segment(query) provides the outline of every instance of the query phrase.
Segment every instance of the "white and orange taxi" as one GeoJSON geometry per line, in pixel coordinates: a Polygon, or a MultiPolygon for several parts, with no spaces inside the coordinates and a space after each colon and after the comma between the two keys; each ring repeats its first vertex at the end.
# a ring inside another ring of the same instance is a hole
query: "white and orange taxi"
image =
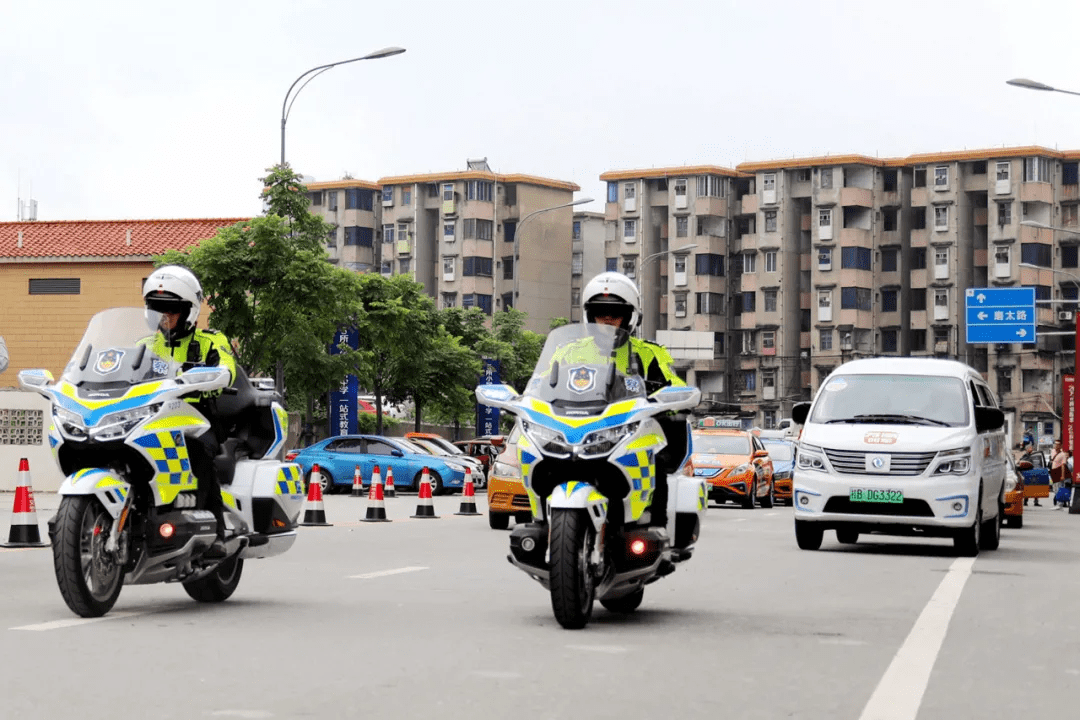
{"type": "Polygon", "coordinates": [[[761,440],[750,432],[741,429],[741,422],[735,419],[703,418],[693,433],[693,451],[691,462],[695,476],[707,481],[710,500],[721,504],[730,500],[749,510],[759,505],[770,509],[774,504],[773,467],[770,457],[761,440]]]}

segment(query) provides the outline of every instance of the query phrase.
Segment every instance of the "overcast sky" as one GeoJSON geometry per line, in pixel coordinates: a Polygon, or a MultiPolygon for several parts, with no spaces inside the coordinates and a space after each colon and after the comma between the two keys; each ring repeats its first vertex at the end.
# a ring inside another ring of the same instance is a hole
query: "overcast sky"
{"type": "Polygon", "coordinates": [[[0,221],[17,220],[17,198],[38,200],[38,220],[234,217],[260,213],[258,178],[279,159],[281,104],[290,85],[304,70],[394,45],[408,48],[404,55],[334,68],[312,81],[298,97],[287,125],[286,159],[299,171],[318,180],[460,170],[468,158],[486,157],[495,172],[533,174],[577,182],[582,196],[604,199],[599,173],[609,170],[691,164],[736,165],[744,161],[852,153],[889,157],[925,152],[1034,144],[1080,150],[1080,97],[1011,88],[1004,80],[1024,76],[1080,93],[1080,4],[1071,0],[851,0],[616,0],[408,0],[151,2],[4,0],[0,35],[0,221]]]}

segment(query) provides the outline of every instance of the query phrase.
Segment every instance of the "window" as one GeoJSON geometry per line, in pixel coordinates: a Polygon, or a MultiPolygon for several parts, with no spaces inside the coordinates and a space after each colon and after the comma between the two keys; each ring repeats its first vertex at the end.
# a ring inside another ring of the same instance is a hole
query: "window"
{"type": "Polygon", "coordinates": [[[476,180],[470,180],[466,186],[466,196],[467,200],[488,202],[492,201],[493,193],[493,183],[488,181],[476,180]]]}
{"type": "Polygon", "coordinates": [[[892,193],[897,191],[898,187],[898,172],[895,170],[883,170],[883,191],[887,193],[892,193]]]}
{"type": "Polygon", "coordinates": [[[911,210],[911,229],[916,230],[921,230],[926,228],[926,221],[927,209],[924,207],[913,207],[911,210]]]}
{"type": "Polygon", "coordinates": [[[1046,183],[1050,182],[1050,160],[1040,157],[1024,158],[1024,182],[1042,182],[1046,183]]]}
{"type": "Polygon", "coordinates": [[[411,234],[408,223],[398,223],[396,237],[398,241],[407,241],[411,239],[411,234]]]}
{"type": "MultiPolygon", "coordinates": [[[[674,270],[676,277],[675,285],[686,285],[686,275],[687,255],[675,255],[674,262],[674,270]]],[[[717,256],[721,258],[721,264],[722,262],[722,256],[717,256]]],[[[722,265],[721,266],[721,275],[722,273],[722,265]]]]}
{"type": "Polygon", "coordinates": [[[577,288],[571,288],[571,308],[577,308],[581,303],[581,289],[577,288]]]}
{"type": "Polygon", "coordinates": [[[998,220],[998,226],[1004,226],[1012,223],[1011,202],[997,202],[998,220]]]}
{"type": "Polygon", "coordinates": [[[1074,245],[1063,245],[1061,248],[1061,266],[1064,268],[1078,268],[1078,246],[1074,245]]]}
{"type": "Polygon", "coordinates": [[[776,346],[775,339],[775,331],[768,330],[761,333],[763,355],[775,355],[776,346]]]}
{"type": "Polygon", "coordinates": [[[373,247],[373,238],[374,232],[372,228],[360,226],[348,226],[345,229],[344,245],[349,246],[373,247]]]}
{"type": "Polygon", "coordinates": [[[754,312],[756,308],[756,291],[746,291],[741,293],[742,298],[742,302],[741,304],[743,312],[754,312]]]}
{"type": "Polygon", "coordinates": [[[445,292],[441,294],[442,307],[445,309],[448,308],[453,308],[456,306],[457,294],[455,293],[445,293],[445,292]]]}
{"type": "Polygon", "coordinates": [[[897,220],[899,211],[894,208],[884,208],[882,211],[882,229],[886,232],[892,232],[897,230],[897,220]]]}
{"type": "Polygon", "coordinates": [[[676,237],[688,237],[688,228],[689,216],[676,217],[676,237]]]}
{"type": "Polygon", "coordinates": [[[895,329],[884,329],[881,334],[882,346],[882,352],[890,353],[898,351],[898,331],[895,329]]]}
{"type": "Polygon", "coordinates": [[[764,306],[764,312],[776,312],[777,306],[778,291],[774,289],[763,290],[764,306]]]}
{"type": "Polygon", "coordinates": [[[478,219],[472,219],[471,218],[463,220],[463,234],[464,238],[468,239],[493,240],[494,222],[490,220],[478,219]]]}
{"type": "Polygon", "coordinates": [[[765,251],[764,256],[765,272],[769,273],[773,273],[777,272],[777,251],[765,251]]]}
{"type": "Polygon", "coordinates": [[[492,259],[489,257],[475,256],[467,256],[463,258],[463,276],[484,276],[488,277],[492,276],[492,259]]]}
{"type": "Polygon", "coordinates": [[[741,372],[743,389],[747,391],[756,391],[756,371],[750,370],[741,372]]]}
{"type": "Polygon", "coordinates": [[[327,199],[327,205],[328,211],[335,212],[338,210],[338,193],[335,189],[335,191],[327,191],[326,195],[327,199]]]}
{"type": "Polygon", "coordinates": [[[327,245],[329,246],[336,247],[337,239],[337,231],[339,226],[335,224],[331,226],[327,234],[327,245]]]}
{"type": "Polygon", "coordinates": [[[742,347],[742,353],[747,354],[751,354],[755,351],[754,334],[752,330],[746,330],[741,333],[742,347]]]}
{"type": "Polygon", "coordinates": [[[895,248],[883,248],[881,251],[881,268],[883,272],[895,272],[898,268],[898,263],[899,251],[895,248]]]}
{"type": "Polygon", "coordinates": [[[824,271],[831,270],[832,262],[832,248],[826,247],[818,249],[818,260],[819,270],[824,271]]]}
{"type": "Polygon", "coordinates": [[[926,169],[924,165],[923,167],[918,167],[913,170],[913,187],[918,188],[926,187],[926,169]]]}
{"type": "Polygon", "coordinates": [[[819,330],[819,350],[824,351],[833,350],[833,330],[829,328],[819,330]]]}
{"type": "Polygon", "coordinates": [[[319,191],[309,193],[310,198],[312,206],[322,206],[323,202],[323,192],[319,191]]]}
{"type": "Polygon", "coordinates": [[[762,176],[762,189],[766,192],[775,191],[776,187],[776,177],[775,173],[769,173],[762,176]]]}
{"type": "Polygon", "coordinates": [[[995,248],[994,256],[995,258],[995,264],[1000,265],[1010,265],[1010,250],[1008,246],[999,246],[995,248]]]}
{"type": "Polygon", "coordinates": [[[634,242],[636,239],[636,220],[632,219],[625,219],[623,223],[623,233],[624,241],[629,242],[634,242]]]}
{"type": "Polygon", "coordinates": [[[841,290],[841,309],[852,309],[866,311],[871,310],[871,290],[867,288],[853,287],[843,287],[841,290]]]}
{"type": "Polygon", "coordinates": [[[411,188],[407,188],[403,187],[401,191],[402,199],[402,206],[411,206],[411,197],[412,193],[411,188]]]}
{"type": "Polygon", "coordinates": [[[618,268],[618,258],[606,258],[605,270],[609,272],[617,272],[618,268]]]}
{"type": "Polygon", "coordinates": [[[697,197],[724,197],[724,191],[723,180],[720,176],[710,175],[700,176],[696,178],[697,192],[697,197]]]}
{"type": "Polygon", "coordinates": [[[399,268],[399,274],[409,274],[410,270],[410,258],[402,258],[398,260],[399,268]]]}
{"type": "Polygon", "coordinates": [[[392,186],[390,187],[383,188],[382,193],[382,199],[383,205],[393,205],[394,188],[392,186]]]}
{"type": "Polygon", "coordinates": [[[831,227],[831,216],[832,212],[831,208],[829,209],[819,209],[819,221],[818,223],[820,228],[831,227]]]}
{"type": "Polygon", "coordinates": [[[624,200],[632,200],[636,199],[636,184],[632,182],[627,182],[629,183],[624,183],[623,192],[624,200]]]}
{"type": "Polygon", "coordinates": [[[453,183],[444,183],[442,186],[442,198],[444,202],[454,202],[454,187],[453,183]]]}
{"type": "Polygon", "coordinates": [[[924,269],[927,267],[926,262],[926,248],[911,248],[911,267],[913,270],[918,269],[924,269]]]}
{"type": "Polygon", "coordinates": [[[1080,181],[1080,171],[1078,171],[1078,167],[1080,167],[1077,162],[1064,162],[1062,165],[1062,185],[1077,185],[1080,181]]]}
{"type": "Polygon", "coordinates": [[[489,315],[492,313],[492,296],[484,294],[464,294],[462,297],[462,308],[478,307],[489,315]]]}
{"type": "Polygon", "coordinates": [[[833,179],[832,168],[822,168],[819,172],[819,184],[821,189],[832,189],[833,185],[833,179]]]}
{"type": "Polygon", "coordinates": [[[433,183],[426,184],[428,198],[439,198],[439,188],[437,184],[433,183]]]}
{"type": "Polygon", "coordinates": [[[1010,178],[1010,163],[1007,161],[1000,161],[996,163],[996,180],[1000,182],[1008,182],[1010,178]]]}
{"type": "Polygon", "coordinates": [[[935,308],[948,308],[948,288],[938,288],[934,290],[934,302],[935,308]]]}
{"type": "Polygon", "coordinates": [[[1021,246],[1021,262],[1033,264],[1042,267],[1052,267],[1052,249],[1050,245],[1039,243],[1023,243],[1021,246]]]}
{"type": "Polygon", "coordinates": [[[910,348],[912,352],[924,352],[926,349],[926,330],[922,329],[917,330],[912,330],[909,335],[910,339],[910,348]]]}
{"type": "Polygon", "coordinates": [[[871,270],[872,252],[870,248],[860,247],[845,247],[841,249],[841,268],[850,269],[871,270]]]}
{"type": "Polygon", "coordinates": [[[583,269],[583,252],[572,252],[572,276],[578,276],[582,275],[583,269]]]}
{"type": "Polygon", "coordinates": [[[685,200],[687,193],[687,180],[683,178],[674,180],[674,193],[677,198],[681,197],[685,200]]]}
{"type": "Polygon", "coordinates": [[[675,311],[675,317],[686,317],[687,311],[687,293],[677,293],[674,295],[675,311]]]}
{"type": "Polygon", "coordinates": [[[998,382],[997,385],[997,394],[1000,396],[1004,394],[1012,392],[1012,368],[999,368],[997,375],[998,382]]]}
{"type": "Polygon", "coordinates": [[[513,309],[513,292],[509,292],[501,295],[502,311],[508,311],[513,309]]]}
{"type": "Polygon", "coordinates": [[[456,237],[455,230],[455,222],[443,222],[443,239],[447,242],[454,242],[456,237]]]}
{"type": "Polygon", "coordinates": [[[618,182],[607,182],[607,202],[612,203],[618,202],[618,182]]]}
{"type": "MultiPolygon", "coordinates": [[[[696,311],[699,314],[716,315],[722,315],[724,312],[724,295],[719,293],[704,292],[706,293],[696,293],[696,311]]],[[[685,294],[683,297],[685,302],[685,294]]]]}
{"type": "Polygon", "coordinates": [[[811,170],[808,168],[798,169],[795,173],[795,181],[800,183],[805,182],[809,182],[811,179],[811,170]]]}
{"type": "Polygon", "coordinates": [[[756,273],[756,254],[752,253],[747,253],[742,255],[743,261],[743,273],[756,273]]]}
{"type": "Polygon", "coordinates": [[[572,226],[572,240],[581,240],[581,221],[574,220],[572,226]]]}
{"type": "Polygon", "coordinates": [[[915,311],[925,311],[927,307],[926,299],[927,297],[927,292],[925,288],[913,288],[909,293],[910,310],[915,311]]]}
{"type": "Polygon", "coordinates": [[[822,291],[818,291],[818,320],[824,322],[829,322],[832,320],[831,305],[831,290],[826,290],[822,291]]]}
{"type": "Polygon", "coordinates": [[[765,219],[765,232],[776,232],[777,228],[777,211],[773,210],[765,211],[764,215],[765,219]]]}
{"type": "Polygon", "coordinates": [[[934,224],[935,230],[948,230],[948,206],[934,206],[934,224]]]}
{"type": "Polygon", "coordinates": [[[29,279],[28,288],[29,295],[77,295],[81,294],[81,278],[49,278],[45,279],[29,279]]]}
{"type": "Polygon", "coordinates": [[[517,222],[503,222],[504,242],[515,242],[517,222]]]}
{"type": "Polygon", "coordinates": [[[894,312],[898,310],[898,291],[895,289],[883,289],[881,292],[881,308],[882,312],[894,312]]]}
{"type": "Polygon", "coordinates": [[[948,172],[948,166],[936,166],[934,169],[934,184],[935,188],[947,188],[949,183],[948,172]]]}
{"type": "MultiPolygon", "coordinates": [[[[695,256],[696,264],[695,271],[697,275],[707,275],[720,277],[724,277],[724,256],[716,254],[698,254],[695,256]]],[[[677,256],[676,260],[677,265],[682,256],[677,256]]],[[[680,271],[676,265],[676,272],[680,271]]]]}
{"type": "Polygon", "coordinates": [[[1078,224],[1078,209],[1080,206],[1076,203],[1068,203],[1061,206],[1062,218],[1062,224],[1068,227],[1076,227],[1078,224]]]}
{"type": "Polygon", "coordinates": [[[503,280],[510,280],[514,278],[514,256],[504,256],[502,260],[503,280]]]}
{"type": "Polygon", "coordinates": [[[347,189],[345,192],[346,209],[356,209],[369,211],[373,211],[374,199],[373,201],[374,191],[365,189],[347,189]]]}
{"type": "Polygon", "coordinates": [[[636,256],[625,256],[622,260],[622,273],[632,279],[636,279],[636,256]]]}
{"type": "Polygon", "coordinates": [[[384,243],[394,243],[394,238],[395,226],[391,224],[383,225],[382,230],[382,239],[384,243]]]}
{"type": "Polygon", "coordinates": [[[393,271],[392,268],[392,261],[383,261],[380,267],[380,271],[382,275],[387,276],[391,275],[393,271]]]}
{"type": "Polygon", "coordinates": [[[455,279],[456,271],[456,257],[452,256],[443,257],[443,281],[452,281],[455,279]]]}

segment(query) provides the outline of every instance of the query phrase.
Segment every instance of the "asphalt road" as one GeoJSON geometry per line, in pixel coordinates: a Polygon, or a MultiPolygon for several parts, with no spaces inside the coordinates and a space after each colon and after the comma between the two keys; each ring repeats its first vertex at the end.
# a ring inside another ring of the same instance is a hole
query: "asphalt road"
{"type": "MultiPolygon", "coordinates": [[[[247,562],[237,594],[222,606],[197,605],[177,586],[126,586],[113,612],[101,620],[80,620],[67,609],[57,592],[48,549],[0,550],[0,678],[0,718],[414,718],[782,718],[876,720],[983,718],[1073,718],[1080,681],[1080,619],[1063,608],[1080,604],[1080,516],[1029,507],[1022,530],[1005,530],[1001,551],[958,560],[947,541],[876,538],[841,547],[830,533],[817,553],[797,550],[789,508],[748,511],[727,506],[709,510],[696,556],[669,577],[648,587],[641,610],[630,616],[612,615],[598,605],[586,630],[565,631],[555,622],[545,590],[506,562],[508,532],[489,530],[485,517],[455,516],[460,496],[435,498],[439,520],[413,520],[416,498],[408,495],[385,501],[392,523],[361,523],[367,500],[338,495],[325,500],[328,528],[303,528],[294,549],[280,558],[247,562]]],[[[38,492],[38,518],[42,533],[58,498],[38,492]]],[[[0,531],[7,537],[12,494],[0,494],[0,531]]]]}

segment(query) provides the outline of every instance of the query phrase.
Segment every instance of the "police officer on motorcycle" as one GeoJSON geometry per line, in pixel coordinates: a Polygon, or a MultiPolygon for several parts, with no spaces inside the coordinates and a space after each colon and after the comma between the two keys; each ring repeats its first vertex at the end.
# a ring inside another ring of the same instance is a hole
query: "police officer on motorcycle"
{"type": "MultiPolygon", "coordinates": [[[[155,270],[146,280],[142,291],[146,309],[161,314],[152,349],[158,356],[182,363],[184,371],[196,365],[224,367],[229,370],[231,383],[236,377],[236,363],[228,340],[220,331],[196,329],[204,295],[200,283],[192,272],[180,266],[164,266],[155,270]]],[[[189,399],[211,423],[211,429],[200,436],[188,439],[187,447],[191,469],[198,481],[197,500],[199,507],[213,512],[217,522],[217,539],[202,556],[208,559],[220,559],[226,556],[224,541],[225,525],[220,483],[214,461],[220,450],[222,427],[216,411],[216,393],[189,399]]]]}
{"type": "MultiPolygon", "coordinates": [[[[633,336],[633,332],[641,321],[640,296],[635,283],[625,275],[615,272],[604,272],[595,277],[586,285],[582,294],[585,321],[622,328],[626,332],[630,350],[635,356],[649,395],[664,386],[684,386],[685,382],[671,368],[673,361],[669,353],[664,347],[633,336]]],[[[664,432],[668,445],[656,456],[656,486],[650,508],[651,524],[664,527],[667,522],[668,474],[676,471],[684,458],[688,447],[687,424],[684,416],[657,417],[664,432]]],[[[627,375],[630,370],[630,353],[616,353],[618,369],[627,375]]]]}

